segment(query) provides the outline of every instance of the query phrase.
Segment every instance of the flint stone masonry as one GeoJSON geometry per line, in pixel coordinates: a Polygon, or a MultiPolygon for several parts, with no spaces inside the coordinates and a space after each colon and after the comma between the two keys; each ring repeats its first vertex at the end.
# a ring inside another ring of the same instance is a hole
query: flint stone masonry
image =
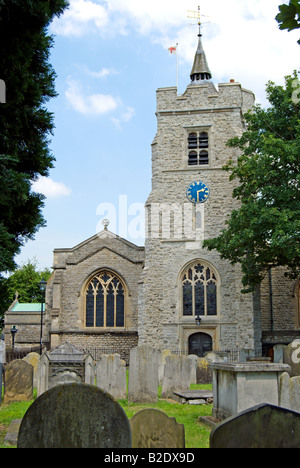
{"type": "Polygon", "coordinates": [[[289,366],[284,364],[278,364],[256,363],[252,362],[250,363],[214,363],[210,365],[213,371],[213,417],[220,419],[225,419],[235,415],[252,407],[263,403],[278,406],[280,401],[279,389],[280,387],[279,383],[281,374],[290,370],[289,366]]]}
{"type": "Polygon", "coordinates": [[[158,398],[158,370],[161,357],[161,352],[148,346],[140,346],[131,350],[130,355],[129,377],[128,394],[128,401],[135,402],[156,402],[158,398]]]}
{"type": "Polygon", "coordinates": [[[191,362],[188,356],[184,356],[172,355],[166,357],[166,361],[163,380],[162,387],[162,398],[170,398],[174,397],[173,390],[189,390],[190,386],[191,372],[191,362]]]}
{"type": "Polygon", "coordinates": [[[10,363],[6,366],[5,373],[4,398],[4,404],[9,403],[15,401],[28,401],[32,400],[33,396],[33,367],[29,364],[22,360],[15,360],[10,363]]]}
{"type": "Polygon", "coordinates": [[[112,355],[103,355],[96,365],[96,378],[97,386],[113,396],[116,399],[126,399],[127,395],[126,382],[126,365],[125,361],[121,360],[118,354],[112,355]]]}
{"type": "Polygon", "coordinates": [[[178,424],[175,418],[171,418],[161,411],[156,409],[145,409],[136,413],[130,420],[130,424],[132,432],[132,448],[185,448],[185,430],[183,424],[178,424]]]}
{"type": "Polygon", "coordinates": [[[51,389],[38,398],[28,410],[22,421],[18,437],[18,448],[131,448],[131,431],[129,422],[122,408],[110,395],[94,386],[83,384],[65,384],[51,389]]]}

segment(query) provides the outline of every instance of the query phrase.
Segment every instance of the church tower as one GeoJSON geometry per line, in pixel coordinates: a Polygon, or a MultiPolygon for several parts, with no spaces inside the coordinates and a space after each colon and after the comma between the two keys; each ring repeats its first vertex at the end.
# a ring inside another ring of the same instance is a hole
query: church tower
{"type": "Polygon", "coordinates": [[[237,150],[225,146],[228,139],[241,135],[245,129],[244,115],[254,104],[254,93],[242,88],[241,84],[233,80],[214,86],[200,32],[197,49],[190,77],[191,81],[183,95],[178,95],[177,87],[161,88],[157,90],[157,133],[152,144],[152,190],[146,203],[146,224],[145,265],[140,282],[139,305],[139,344],[143,344],[201,355],[210,350],[220,350],[242,348],[259,348],[261,344],[259,309],[252,294],[245,295],[241,294],[242,285],[240,268],[222,260],[216,251],[210,252],[202,247],[204,239],[215,237],[225,226],[226,218],[237,205],[232,196],[234,186],[227,173],[222,170],[222,166],[238,157],[237,150]]]}

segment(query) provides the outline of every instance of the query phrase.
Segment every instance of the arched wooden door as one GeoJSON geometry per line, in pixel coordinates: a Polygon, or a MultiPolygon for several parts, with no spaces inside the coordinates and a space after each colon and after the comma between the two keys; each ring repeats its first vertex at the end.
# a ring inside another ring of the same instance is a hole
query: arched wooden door
{"type": "Polygon", "coordinates": [[[189,338],[189,354],[193,354],[198,356],[203,358],[205,354],[211,351],[212,351],[212,339],[210,335],[203,333],[198,333],[191,335],[189,338]]]}

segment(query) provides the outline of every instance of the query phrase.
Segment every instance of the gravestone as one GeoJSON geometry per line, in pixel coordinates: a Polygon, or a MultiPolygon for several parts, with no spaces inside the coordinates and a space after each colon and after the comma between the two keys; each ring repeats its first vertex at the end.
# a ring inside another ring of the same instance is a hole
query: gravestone
{"type": "Polygon", "coordinates": [[[159,377],[159,385],[162,385],[163,377],[164,373],[164,369],[165,365],[166,357],[172,354],[171,350],[167,349],[163,349],[161,352],[161,359],[159,365],[158,371],[159,377]]]}
{"type": "Polygon", "coordinates": [[[152,348],[152,347],[143,345],[145,346],[134,347],[130,352],[129,378],[128,393],[128,401],[133,402],[156,402],[158,398],[158,369],[161,356],[161,352],[152,348]]]}
{"type": "Polygon", "coordinates": [[[22,421],[18,436],[18,448],[131,448],[131,431],[128,419],[122,408],[113,397],[95,386],[77,383],[61,385],[53,388],[44,393],[30,406],[22,421]]]}
{"type": "Polygon", "coordinates": [[[38,379],[37,387],[39,396],[44,392],[55,386],[67,383],[80,383],[95,384],[95,377],[94,362],[91,356],[79,350],[73,345],[68,342],[66,342],[49,352],[44,352],[39,360],[38,371],[38,379]]]}
{"type": "Polygon", "coordinates": [[[175,418],[171,418],[161,411],[156,409],[143,409],[135,414],[130,420],[130,424],[132,433],[132,448],[185,448],[185,430],[183,424],[178,424],[175,418]]]}
{"type": "Polygon", "coordinates": [[[40,356],[38,353],[32,352],[33,353],[29,353],[26,357],[23,358],[24,361],[33,366],[34,371],[33,384],[34,388],[38,387],[37,386],[37,373],[40,356]]]}
{"type": "Polygon", "coordinates": [[[289,371],[290,377],[300,376],[300,340],[296,340],[283,348],[283,361],[284,363],[289,365],[291,369],[289,371]]]}
{"type": "Polygon", "coordinates": [[[191,367],[190,378],[190,384],[197,384],[197,369],[199,357],[196,355],[190,354],[192,355],[188,355],[188,357],[190,360],[191,367]]]}
{"type": "Polygon", "coordinates": [[[290,378],[289,374],[286,372],[280,376],[279,383],[279,406],[300,413],[300,376],[290,378]]]}
{"type": "Polygon", "coordinates": [[[10,363],[6,366],[5,373],[4,398],[4,403],[9,403],[15,401],[29,401],[33,399],[33,367],[29,364],[22,360],[15,360],[10,363]]]}
{"type": "Polygon", "coordinates": [[[219,424],[212,430],[210,437],[210,448],[300,448],[300,414],[276,406],[261,404],[237,415],[237,416],[230,418],[219,424]]]}
{"type": "Polygon", "coordinates": [[[115,354],[111,355],[102,355],[100,359],[96,365],[96,384],[98,388],[100,388],[110,394],[116,399],[126,399],[127,395],[126,382],[126,365],[125,361],[121,360],[119,354],[115,354]]]}
{"type": "Polygon", "coordinates": [[[189,390],[190,386],[191,363],[189,358],[186,356],[171,355],[166,357],[166,361],[163,380],[162,387],[162,398],[170,398],[174,397],[173,392],[175,390],[189,390]]]}
{"type": "Polygon", "coordinates": [[[197,384],[211,384],[212,382],[212,371],[210,367],[210,361],[205,358],[199,358],[197,365],[196,374],[196,380],[197,384]]]}

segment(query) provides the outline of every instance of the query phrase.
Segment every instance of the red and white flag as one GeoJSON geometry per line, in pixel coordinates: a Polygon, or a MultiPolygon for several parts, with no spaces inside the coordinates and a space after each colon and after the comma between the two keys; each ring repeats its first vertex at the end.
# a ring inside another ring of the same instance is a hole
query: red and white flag
{"type": "Polygon", "coordinates": [[[177,46],[173,46],[168,49],[169,51],[172,55],[176,55],[177,53],[177,46]]]}

